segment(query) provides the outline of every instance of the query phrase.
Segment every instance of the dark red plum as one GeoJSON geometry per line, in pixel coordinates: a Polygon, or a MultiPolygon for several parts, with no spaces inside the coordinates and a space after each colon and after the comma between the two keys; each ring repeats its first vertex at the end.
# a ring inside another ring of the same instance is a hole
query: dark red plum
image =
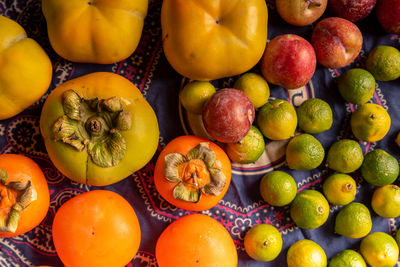
{"type": "Polygon", "coordinates": [[[205,128],[210,136],[217,141],[225,143],[230,143],[237,142],[244,138],[248,132],[255,118],[255,109],[248,97],[240,90],[230,88],[226,88],[217,91],[206,103],[203,108],[202,117],[205,128]]]}
{"type": "Polygon", "coordinates": [[[328,0],[328,8],[339,17],[346,19],[350,21],[355,22],[360,20],[368,16],[371,12],[376,4],[377,0],[328,0]]]}

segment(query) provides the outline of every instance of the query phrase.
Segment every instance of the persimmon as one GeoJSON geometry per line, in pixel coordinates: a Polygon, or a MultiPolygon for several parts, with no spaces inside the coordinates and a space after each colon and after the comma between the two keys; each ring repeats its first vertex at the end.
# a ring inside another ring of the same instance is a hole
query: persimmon
{"type": "Polygon", "coordinates": [[[194,266],[198,267],[207,266],[230,267],[237,266],[238,260],[237,251],[233,241],[227,230],[216,220],[208,216],[201,214],[192,214],[181,218],[169,225],[162,233],[158,239],[156,246],[156,256],[157,262],[160,267],[187,267],[194,266]]]}
{"type": "Polygon", "coordinates": [[[115,192],[104,190],[94,190],[76,196],[64,203],[58,210],[54,219],[52,232],[54,244],[58,255],[63,263],[67,266],[72,266],[76,267],[83,266],[109,267],[114,266],[124,266],[130,262],[137,253],[140,243],[141,237],[140,226],[136,215],[131,205],[121,196],[115,192]]]}
{"type": "Polygon", "coordinates": [[[23,155],[11,154],[2,154],[0,157],[0,237],[11,237],[26,233],[38,225],[46,216],[49,206],[49,192],[46,179],[40,167],[31,159],[23,155]]]}
{"type": "Polygon", "coordinates": [[[217,145],[206,139],[194,136],[187,135],[178,137],[171,141],[163,150],[160,154],[157,160],[154,173],[154,180],[156,189],[165,200],[178,207],[187,210],[200,211],[212,208],[222,199],[228,189],[231,179],[231,164],[229,159],[225,152],[217,145]]]}

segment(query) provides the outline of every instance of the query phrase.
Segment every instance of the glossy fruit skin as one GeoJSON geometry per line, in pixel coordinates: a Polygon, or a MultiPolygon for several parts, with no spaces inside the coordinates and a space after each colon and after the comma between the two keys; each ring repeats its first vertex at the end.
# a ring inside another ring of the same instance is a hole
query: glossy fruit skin
{"type": "Polygon", "coordinates": [[[39,224],[45,217],[48,211],[50,198],[47,181],[41,169],[34,161],[27,157],[15,154],[2,154],[0,157],[0,169],[5,170],[8,175],[7,183],[13,181],[19,181],[24,183],[30,180],[37,195],[35,200],[31,202],[29,206],[20,213],[21,217],[18,223],[18,227],[15,233],[6,232],[0,233],[0,237],[13,237],[28,232],[39,224]]]}
{"type": "Polygon", "coordinates": [[[296,89],[305,85],[312,77],[315,71],[317,61],[315,52],[311,44],[306,40],[298,35],[290,34],[284,34],[276,37],[269,42],[263,55],[260,67],[263,75],[269,83],[275,84],[283,87],[287,89],[296,89]]]}
{"type": "Polygon", "coordinates": [[[58,255],[66,266],[124,266],[130,262],[135,255],[140,245],[141,235],[139,221],[131,205],[121,196],[114,192],[106,190],[94,190],[79,195],[72,198],[66,202],[58,209],[54,219],[52,231],[54,243],[58,255]]]}
{"type": "Polygon", "coordinates": [[[246,234],[244,240],[244,247],[246,252],[249,256],[255,260],[267,262],[272,261],[279,255],[282,249],[282,243],[283,243],[281,235],[279,231],[275,226],[268,224],[257,224],[250,229],[246,234]]]}
{"type": "Polygon", "coordinates": [[[328,0],[313,0],[315,1],[299,0],[292,1],[286,0],[276,1],[276,8],[280,16],[288,23],[297,26],[303,26],[312,24],[315,21],[322,16],[326,9],[328,0]]]}
{"type": "Polygon", "coordinates": [[[325,253],[322,247],[313,241],[308,239],[304,239],[296,242],[290,246],[287,255],[287,261],[288,267],[327,267],[327,258],[325,253]]]}
{"type": "Polygon", "coordinates": [[[354,22],[361,20],[368,16],[376,5],[377,0],[349,0],[351,1],[343,0],[329,0],[328,3],[328,8],[340,17],[348,20],[354,22]]]}
{"type": "Polygon", "coordinates": [[[138,45],[141,35],[148,6],[148,0],[140,0],[136,1],[124,0],[113,1],[97,0],[82,1],[78,0],[61,1],[53,0],[44,0],[42,3],[42,10],[47,22],[47,28],[50,42],[54,50],[62,57],[71,61],[77,62],[90,63],[111,64],[122,60],[130,56],[135,50],[138,45]]]}
{"type": "Polygon", "coordinates": [[[314,47],[318,63],[328,68],[341,68],[350,64],[358,55],[362,47],[363,39],[361,32],[355,24],[347,20],[336,17],[328,17],[318,22],[313,31],[311,41],[313,47],[314,47]]]}
{"type": "Polygon", "coordinates": [[[216,140],[225,143],[231,143],[238,142],[246,136],[255,118],[255,109],[249,98],[241,91],[233,88],[226,88],[217,91],[204,105],[202,115],[204,126],[210,136],[216,140]]]}
{"type": "Polygon", "coordinates": [[[154,173],[154,181],[156,189],[165,200],[179,208],[195,211],[200,211],[209,209],[216,205],[224,196],[230,184],[231,178],[231,164],[229,159],[225,152],[220,147],[208,140],[200,137],[186,135],[188,136],[181,136],[174,139],[170,142],[167,145],[162,151],[159,156],[156,163],[154,173]],[[173,196],[173,189],[178,184],[168,181],[164,174],[165,164],[165,156],[171,153],[179,153],[186,155],[192,149],[202,142],[208,142],[210,147],[216,154],[216,165],[220,167],[226,178],[226,183],[224,188],[218,196],[214,196],[202,194],[200,201],[196,203],[188,202],[176,199],[173,196]]]}
{"type": "Polygon", "coordinates": [[[114,73],[96,72],[77,78],[70,80],[59,86],[49,95],[43,107],[40,122],[40,129],[50,158],[59,171],[72,180],[80,183],[101,186],[112,184],[125,178],[147,164],[153,156],[158,146],[159,134],[158,122],[155,114],[152,108],[149,104],[143,97],[140,91],[128,80],[114,73]],[[63,106],[61,101],[63,92],[72,89],[84,98],[88,99],[97,97],[101,99],[117,96],[124,99],[123,105],[126,110],[131,112],[132,118],[132,126],[130,130],[121,132],[127,144],[127,149],[123,158],[116,166],[106,168],[100,167],[92,162],[87,160],[88,154],[85,150],[80,152],[71,146],[59,141],[54,141],[52,130],[54,123],[60,116],[64,115],[63,106]]]}
{"type": "Polygon", "coordinates": [[[373,194],[372,198],[371,203],[372,208],[379,216],[387,218],[394,218],[400,216],[400,188],[395,185],[386,185],[376,189],[373,194]]]}
{"type": "Polygon", "coordinates": [[[386,31],[393,34],[400,34],[400,0],[380,0],[382,1],[378,1],[376,9],[376,15],[379,22],[386,31]]]}
{"type": "Polygon", "coordinates": [[[360,247],[360,251],[362,255],[368,264],[372,266],[395,266],[397,262],[399,254],[399,248],[394,238],[390,235],[386,233],[382,232],[374,232],[365,237],[361,242],[360,247]]]}
{"type": "Polygon", "coordinates": [[[263,54],[267,40],[267,25],[268,13],[266,4],[264,0],[236,0],[228,1],[202,0],[165,0],[162,5],[161,16],[162,36],[164,53],[171,66],[180,74],[193,80],[212,80],[236,75],[247,71],[257,64],[263,54]]]}
{"type": "Polygon", "coordinates": [[[2,108],[0,110],[0,120],[7,119],[21,112],[28,107],[33,104],[43,96],[47,90],[50,84],[52,76],[52,67],[51,62],[46,53],[35,40],[28,38],[24,29],[16,22],[10,19],[0,15],[0,55],[1,59],[0,64],[0,104],[2,108]]]}
{"type": "Polygon", "coordinates": [[[194,266],[199,267],[213,266],[224,267],[233,267],[237,266],[238,260],[237,251],[233,241],[229,233],[224,226],[214,219],[206,215],[200,214],[193,214],[182,217],[171,224],[162,232],[157,241],[156,248],[156,256],[157,262],[160,267],[190,267],[194,266]]]}

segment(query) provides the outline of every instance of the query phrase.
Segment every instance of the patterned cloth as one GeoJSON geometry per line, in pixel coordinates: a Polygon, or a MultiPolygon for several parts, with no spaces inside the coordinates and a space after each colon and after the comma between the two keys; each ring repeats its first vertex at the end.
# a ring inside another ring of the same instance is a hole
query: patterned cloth
{"type": "MultiPolygon", "coordinates": [[[[157,238],[170,223],[183,216],[192,213],[172,206],[162,199],[154,188],[153,173],[155,162],[161,149],[174,138],[185,133],[184,129],[188,129],[190,125],[181,126],[178,104],[178,94],[182,79],[169,65],[162,52],[160,18],[161,0],[150,0],[148,15],[145,20],[144,31],[139,46],[133,55],[124,61],[110,65],[78,64],[67,61],[59,57],[51,47],[48,40],[45,19],[41,13],[41,0],[0,0],[0,13],[20,23],[26,30],[29,36],[39,42],[49,55],[53,64],[53,78],[49,91],[36,103],[15,117],[0,122],[0,153],[20,153],[32,158],[42,169],[48,181],[51,199],[48,214],[40,225],[26,234],[8,239],[0,239],[0,266],[28,266],[41,265],[62,266],[54,247],[51,234],[51,226],[56,211],[66,201],[77,194],[98,188],[72,182],[58,171],[50,161],[45,149],[39,130],[39,119],[42,106],[49,92],[65,81],[96,71],[105,71],[117,73],[131,80],[142,92],[157,114],[160,126],[160,141],[158,150],[152,160],[141,170],[120,182],[103,188],[119,193],[129,201],[137,213],[142,231],[141,245],[136,256],[128,266],[157,266],[154,253],[157,238]]],[[[288,207],[276,208],[267,205],[262,199],[259,192],[259,183],[263,174],[277,168],[286,171],[295,178],[299,191],[312,188],[321,191],[321,183],[332,172],[323,166],[311,171],[293,171],[284,166],[283,142],[267,142],[266,151],[260,160],[253,164],[242,166],[234,164],[232,182],[226,195],[217,206],[201,213],[211,216],[222,223],[229,232],[237,247],[239,258],[239,266],[286,266],[286,254],[289,246],[298,240],[306,238],[314,240],[324,248],[328,258],[347,248],[359,250],[360,239],[350,239],[334,234],[334,219],[340,207],[331,206],[329,219],[322,227],[312,230],[304,230],[297,228],[289,216],[288,207]],[[257,262],[249,258],[244,251],[243,244],[244,236],[248,229],[259,223],[268,223],[277,227],[283,236],[283,250],[275,261],[268,263],[257,262]]],[[[321,98],[328,102],[332,108],[335,122],[330,130],[315,136],[327,150],[334,141],[345,138],[354,138],[349,127],[350,114],[357,108],[345,102],[338,93],[335,78],[351,67],[363,67],[367,53],[377,44],[385,44],[399,48],[400,37],[385,33],[372,13],[368,18],[357,24],[363,33],[364,41],[361,53],[352,65],[343,69],[329,69],[318,66],[312,81],[307,86],[290,92],[280,87],[271,85],[271,99],[278,98],[287,99],[296,106],[306,99],[313,97],[321,98]]],[[[371,102],[381,105],[388,110],[392,120],[392,125],[387,136],[378,143],[360,143],[365,153],[376,148],[381,148],[398,158],[400,151],[393,141],[400,128],[400,110],[397,98],[400,98],[400,79],[392,82],[378,82],[375,94],[371,102]]],[[[373,231],[381,231],[394,234],[399,224],[399,219],[385,219],[376,215],[372,210],[370,204],[373,187],[363,181],[358,172],[353,175],[357,182],[357,195],[355,201],[364,203],[371,211],[373,223],[373,231]]],[[[313,26],[297,27],[288,25],[278,16],[273,2],[268,0],[269,14],[269,40],[278,35],[288,33],[296,33],[310,41],[313,26]]],[[[212,82],[219,88],[232,86],[237,77],[212,82]]],[[[257,65],[252,71],[260,72],[257,65]]],[[[328,12],[323,16],[331,16],[328,12]]]]}

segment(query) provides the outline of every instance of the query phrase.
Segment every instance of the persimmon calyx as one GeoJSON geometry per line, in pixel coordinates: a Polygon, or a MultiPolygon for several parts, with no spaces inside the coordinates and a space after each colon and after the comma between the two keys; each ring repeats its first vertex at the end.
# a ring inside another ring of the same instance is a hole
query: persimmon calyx
{"type": "Polygon", "coordinates": [[[8,232],[15,233],[17,229],[20,216],[20,212],[24,209],[29,206],[29,204],[36,200],[37,196],[36,192],[33,187],[30,181],[24,183],[17,181],[7,182],[8,176],[6,171],[0,169],[0,232],[8,232]]]}
{"type": "Polygon", "coordinates": [[[79,96],[74,90],[71,89],[64,92],[62,96],[64,115],[58,118],[54,124],[53,129],[54,141],[60,141],[73,147],[78,151],[82,151],[86,150],[92,161],[97,165],[101,167],[111,167],[117,165],[124,157],[126,150],[126,142],[120,132],[129,130],[132,126],[131,113],[124,110],[120,98],[114,96],[107,99],[85,99],[79,96]]]}
{"type": "Polygon", "coordinates": [[[171,153],[165,156],[165,164],[164,175],[168,181],[178,183],[173,190],[173,198],[185,201],[197,203],[201,198],[202,193],[208,195],[219,195],[222,191],[226,184],[226,177],[220,168],[214,167],[216,159],[215,152],[209,148],[209,142],[202,142],[194,148],[189,151],[187,157],[180,153],[171,153]]]}

